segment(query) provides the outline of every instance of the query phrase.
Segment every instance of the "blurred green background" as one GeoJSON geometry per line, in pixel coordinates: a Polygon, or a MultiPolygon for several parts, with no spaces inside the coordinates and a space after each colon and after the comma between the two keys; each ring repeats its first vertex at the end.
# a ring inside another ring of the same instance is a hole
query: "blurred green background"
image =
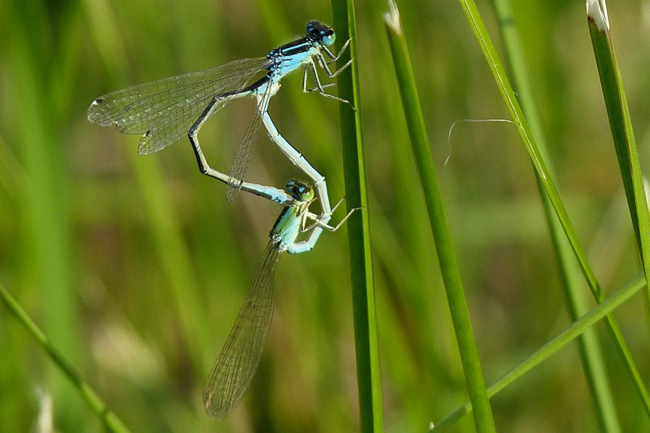
{"type": "MultiPolygon", "coordinates": [[[[282,258],[276,277],[276,312],[261,366],[243,402],[226,421],[216,422],[203,413],[201,394],[209,369],[231,327],[279,207],[242,193],[234,204],[226,205],[224,186],[200,174],[186,139],[151,157],[137,156],[137,139],[87,122],[86,107],[99,95],[137,83],[215,66],[238,58],[259,56],[303,33],[307,20],[331,21],[330,2],[242,0],[194,1],[4,1],[0,7],[0,280],[133,432],[351,432],[359,430],[346,233],[324,234],[314,252],[282,258]]],[[[507,112],[458,3],[452,0],[398,1],[409,45],[486,378],[490,384],[570,323],[531,166],[514,128],[506,123],[458,124],[448,146],[448,130],[456,119],[506,118],[507,112]]],[[[369,212],[377,294],[385,419],[387,432],[423,432],[466,400],[464,382],[420,188],[407,137],[381,15],[387,8],[385,1],[357,1],[359,58],[370,201],[369,212]]],[[[609,292],[639,271],[632,234],[592,52],[583,2],[513,0],[560,190],[603,287],[609,292]]],[[[101,424],[6,309],[0,307],[0,433],[27,432],[36,424],[42,392],[51,395],[55,429],[62,432],[100,432],[101,424]]],[[[499,431],[536,432],[597,431],[596,417],[574,343],[492,400],[499,431]]],[[[285,78],[282,90],[272,101],[271,114],[282,133],[327,177],[333,202],[343,195],[337,102],[300,91],[301,75],[285,78]]],[[[610,2],[610,19],[644,165],[650,157],[650,1],[610,2]]],[[[253,108],[253,101],[237,101],[202,128],[200,138],[210,164],[227,172],[253,108]]],[[[650,425],[608,336],[599,332],[624,432],[647,432],[650,425]]],[[[247,180],[282,187],[288,178],[303,177],[263,135],[258,142],[247,180]]],[[[639,295],[615,312],[645,378],[650,377],[648,335],[639,295]]],[[[478,3],[498,40],[490,2],[478,3]]],[[[454,431],[473,431],[472,417],[466,417],[454,431]]]]}

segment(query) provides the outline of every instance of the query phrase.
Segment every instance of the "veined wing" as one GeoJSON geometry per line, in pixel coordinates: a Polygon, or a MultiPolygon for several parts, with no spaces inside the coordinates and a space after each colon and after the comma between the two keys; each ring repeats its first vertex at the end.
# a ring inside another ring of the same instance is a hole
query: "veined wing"
{"type": "Polygon", "coordinates": [[[208,382],[204,391],[204,401],[207,413],[212,417],[221,418],[230,413],[239,402],[250,384],[258,365],[269,330],[273,311],[273,282],[275,270],[280,254],[275,243],[271,241],[267,246],[255,272],[246,300],[240,311],[233,327],[212,369],[208,382]]]}
{"type": "MultiPolygon", "coordinates": [[[[206,70],[157,80],[109,93],[96,99],[88,109],[88,120],[101,126],[115,125],[119,131],[128,134],[142,134],[138,150],[140,154],[149,154],[158,151],[175,142],[188,132],[191,126],[213,98],[243,89],[252,78],[267,67],[271,62],[265,57],[238,60],[206,70]]],[[[225,96],[210,114],[214,114],[228,102],[229,98],[225,96]]]]}
{"type": "Polygon", "coordinates": [[[273,88],[273,77],[270,77],[263,95],[259,96],[255,112],[246,130],[232,164],[230,174],[230,181],[226,193],[226,199],[228,203],[232,203],[238,194],[240,190],[251,162],[252,152],[255,143],[259,134],[260,127],[262,123],[262,118],[268,107],[273,88]]]}

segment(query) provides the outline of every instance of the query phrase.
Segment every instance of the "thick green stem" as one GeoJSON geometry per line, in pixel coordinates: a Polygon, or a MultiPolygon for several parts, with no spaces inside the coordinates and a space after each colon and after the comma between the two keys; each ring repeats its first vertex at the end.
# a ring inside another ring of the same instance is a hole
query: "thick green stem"
{"type": "MultiPolygon", "coordinates": [[[[366,185],[366,174],[364,148],[361,119],[360,88],[357,62],[356,60],[338,76],[339,95],[351,104],[341,104],[340,117],[347,209],[362,208],[349,219],[348,225],[356,354],[361,426],[361,431],[365,433],[383,433],[383,417],[375,297],[370,244],[369,214],[366,185]]],[[[357,59],[357,48],[354,0],[332,0],[334,25],[338,38],[339,47],[351,37],[349,49],[338,61],[339,68],[351,58],[357,59]]]]}

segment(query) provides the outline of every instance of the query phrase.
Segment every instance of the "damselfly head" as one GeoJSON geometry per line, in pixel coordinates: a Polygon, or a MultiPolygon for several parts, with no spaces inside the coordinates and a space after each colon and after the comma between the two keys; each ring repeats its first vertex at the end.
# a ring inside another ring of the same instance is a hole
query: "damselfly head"
{"type": "Polygon", "coordinates": [[[307,32],[310,37],[314,40],[328,46],[334,44],[336,37],[334,31],[328,26],[317,21],[312,21],[307,24],[307,32]]]}
{"type": "Polygon", "coordinates": [[[291,195],[295,200],[303,202],[307,202],[313,200],[315,195],[314,190],[308,185],[298,181],[294,180],[289,180],[286,185],[285,189],[287,193],[291,195]]]}

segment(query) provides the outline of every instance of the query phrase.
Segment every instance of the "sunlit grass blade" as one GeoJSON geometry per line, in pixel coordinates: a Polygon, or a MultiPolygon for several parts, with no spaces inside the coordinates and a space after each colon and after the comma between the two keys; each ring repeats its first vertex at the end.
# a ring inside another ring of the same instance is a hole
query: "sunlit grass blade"
{"type": "MultiPolygon", "coordinates": [[[[538,144],[540,152],[549,163],[549,171],[553,172],[548,155],[546,143],[539,116],[520,38],[510,0],[493,0],[498,23],[505,50],[506,59],[509,64],[513,80],[522,108],[528,119],[532,134],[538,144]]],[[[589,388],[594,399],[597,416],[603,432],[620,433],[620,425],[596,332],[592,329],[587,329],[578,341],[581,359],[589,388]]],[[[580,272],[573,258],[571,248],[544,189],[539,175],[535,173],[546,219],[557,256],[561,280],[566,296],[570,314],[573,321],[577,320],[585,309],[584,297],[580,289],[580,272]]]]}
{"type": "Polygon", "coordinates": [[[50,341],[44,333],[31,319],[18,303],[4,287],[0,283],[0,298],[9,310],[14,316],[32,336],[57,368],[65,377],[70,384],[77,390],[79,394],[101,421],[108,431],[115,433],[130,433],[130,431],[113,412],[109,410],[105,403],[91,387],[88,383],[84,381],[74,367],[66,360],[62,354],[50,341]]]}
{"type": "Polygon", "coordinates": [[[478,432],[492,432],[496,431],[492,412],[486,390],[485,381],[481,365],[459,270],[455,256],[427,135],[405,37],[402,31],[399,13],[395,2],[389,2],[390,11],[385,15],[386,30],[391,49],[404,112],[413,152],[417,165],[428,210],[431,229],[434,235],[436,249],[446,291],[464,371],[469,395],[474,407],[475,424],[478,432]]]}
{"type": "MultiPolygon", "coordinates": [[[[371,253],[364,147],[361,118],[361,107],[358,65],[356,60],[338,76],[338,89],[340,97],[350,101],[350,104],[340,104],[341,133],[347,210],[359,207],[363,210],[358,212],[349,219],[348,226],[356,355],[361,425],[361,432],[383,433],[383,416],[378,344],[375,293],[371,253]]],[[[333,20],[339,48],[351,37],[349,49],[338,61],[338,67],[342,66],[351,58],[357,58],[356,26],[354,4],[354,0],[332,0],[333,20]]]]}
{"type": "MultiPolygon", "coordinates": [[[[491,398],[512,383],[536,366],[553,355],[604,317],[613,311],[645,286],[645,279],[643,274],[639,274],[585,314],[581,318],[574,322],[563,331],[553,338],[488,388],[488,396],[491,398]]],[[[472,410],[472,403],[467,403],[435,425],[434,431],[438,432],[450,427],[453,423],[472,410]]]]}
{"type": "MultiPolygon", "coordinates": [[[[12,41],[6,55],[13,67],[12,85],[9,89],[14,112],[20,113],[13,122],[15,130],[11,141],[15,142],[18,156],[25,171],[25,184],[21,186],[22,193],[17,196],[20,211],[15,213],[24,217],[24,228],[26,236],[22,238],[22,244],[12,242],[12,251],[22,251],[25,267],[31,270],[26,287],[38,290],[36,295],[46,307],[43,311],[44,324],[53,339],[74,363],[82,363],[85,357],[80,338],[80,320],[74,282],[74,243],[70,221],[72,211],[69,206],[69,197],[66,193],[69,187],[69,172],[66,168],[66,148],[63,139],[66,133],[56,117],[61,115],[59,108],[48,108],[53,101],[51,78],[42,64],[44,53],[53,54],[38,43],[48,34],[49,24],[43,10],[20,5],[21,12],[15,18],[16,30],[12,34],[12,41]],[[43,23],[32,30],[28,29],[36,22],[43,23]]],[[[62,405],[60,412],[61,426],[74,429],[82,422],[73,409],[73,395],[56,374],[50,379],[51,370],[47,369],[45,379],[50,389],[62,405]]]]}
{"type": "MultiPolygon", "coordinates": [[[[636,235],[637,244],[643,266],[647,273],[650,268],[650,219],[637,147],[621,75],[613,45],[605,0],[587,0],[587,14],[588,24],[610,125],[627,200],[636,235]]],[[[646,301],[650,301],[650,288],[648,288],[646,301]]]]}
{"type": "MultiPolygon", "coordinates": [[[[473,0],[459,0],[482,51],[492,72],[497,85],[519,134],[543,185],[564,230],[574,253],[580,265],[581,270],[597,302],[603,302],[604,294],[587,259],[585,251],[580,243],[574,228],[542,156],[538,149],[530,128],[517,99],[480,14],[473,0]]],[[[607,327],[615,342],[620,355],[637,391],[646,411],[650,416],[650,397],[618,325],[612,316],[606,318],[607,327]]]]}
{"type": "MultiPolygon", "coordinates": [[[[179,225],[175,218],[169,194],[165,189],[164,176],[158,160],[154,157],[147,158],[141,157],[134,150],[128,154],[140,188],[150,224],[162,270],[169,282],[169,288],[177,306],[184,330],[184,338],[190,350],[190,357],[196,372],[202,372],[210,365],[211,359],[201,347],[207,347],[205,327],[207,313],[199,295],[199,286],[192,268],[191,258],[183,239],[179,225]]],[[[111,70],[113,81],[125,81],[117,79],[127,70],[125,47],[113,15],[110,4],[104,1],[96,1],[87,3],[87,15],[92,23],[94,41],[106,65],[119,65],[119,68],[111,70]]]]}

